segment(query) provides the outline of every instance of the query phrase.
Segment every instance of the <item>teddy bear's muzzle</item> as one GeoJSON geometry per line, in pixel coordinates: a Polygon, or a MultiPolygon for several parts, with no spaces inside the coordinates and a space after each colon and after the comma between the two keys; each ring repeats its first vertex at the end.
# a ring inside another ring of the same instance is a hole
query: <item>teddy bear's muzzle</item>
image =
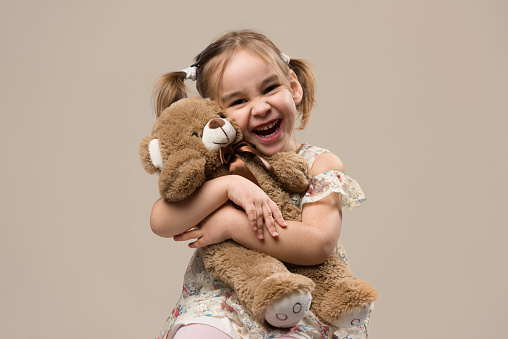
{"type": "Polygon", "coordinates": [[[232,124],[228,120],[220,118],[214,118],[208,122],[203,131],[202,140],[206,147],[211,151],[217,150],[222,147],[226,147],[234,141],[236,136],[236,131],[232,124]]]}

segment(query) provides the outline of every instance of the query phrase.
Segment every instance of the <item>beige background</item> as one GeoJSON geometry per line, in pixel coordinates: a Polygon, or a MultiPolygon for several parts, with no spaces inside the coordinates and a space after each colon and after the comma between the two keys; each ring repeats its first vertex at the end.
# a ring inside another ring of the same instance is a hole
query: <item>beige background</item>
{"type": "Polygon", "coordinates": [[[155,236],[149,229],[148,215],[157,196],[156,179],[144,173],[137,158],[138,142],[149,133],[154,120],[150,104],[151,87],[161,73],[188,67],[193,57],[223,30],[254,27],[265,33],[287,54],[312,62],[318,82],[318,100],[309,128],[296,139],[329,148],[343,159],[348,173],[360,182],[370,200],[360,209],[345,213],[342,239],[355,274],[377,287],[381,295],[372,318],[371,338],[492,338],[502,336],[508,300],[506,202],[507,179],[508,1],[422,1],[196,1],[185,5],[183,1],[47,1],[3,0],[0,4],[0,52],[1,219],[0,338],[153,338],[177,300],[186,263],[192,252],[185,245],[155,236]]]}

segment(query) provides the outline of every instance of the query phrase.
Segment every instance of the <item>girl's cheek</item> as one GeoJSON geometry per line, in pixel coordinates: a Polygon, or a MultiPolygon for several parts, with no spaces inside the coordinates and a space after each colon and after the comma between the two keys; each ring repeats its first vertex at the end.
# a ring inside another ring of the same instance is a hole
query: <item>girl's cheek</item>
{"type": "Polygon", "coordinates": [[[243,133],[246,128],[248,122],[248,118],[247,114],[241,110],[233,110],[229,112],[226,109],[226,113],[234,119],[241,129],[243,133]]]}

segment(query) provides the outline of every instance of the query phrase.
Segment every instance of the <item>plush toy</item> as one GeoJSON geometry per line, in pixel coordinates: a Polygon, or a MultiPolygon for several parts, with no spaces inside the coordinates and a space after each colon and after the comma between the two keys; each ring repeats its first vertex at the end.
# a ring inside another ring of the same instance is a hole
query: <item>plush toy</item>
{"type": "MultiPolygon", "coordinates": [[[[262,160],[269,164],[263,165],[259,157],[239,152],[235,155],[232,149],[242,141],[242,133],[232,118],[227,118],[223,110],[214,101],[198,98],[181,99],[165,110],[154,125],[151,136],[144,138],[140,145],[141,162],[148,174],[159,173],[159,190],[161,197],[170,201],[179,201],[189,196],[207,180],[231,173],[218,154],[225,151],[240,162],[240,166],[268,195],[278,206],[285,220],[301,220],[301,212],[291,200],[290,193],[304,193],[308,186],[310,173],[306,159],[292,152],[281,152],[262,160]],[[273,175],[267,168],[273,167],[273,175]]],[[[354,277],[347,266],[335,254],[322,264],[314,266],[301,266],[285,264],[271,256],[248,249],[230,240],[201,248],[204,263],[211,276],[231,286],[258,322],[266,321],[274,327],[292,327],[304,317],[309,308],[324,322],[337,327],[351,327],[366,319],[377,296],[376,290],[368,284],[354,277]]]]}

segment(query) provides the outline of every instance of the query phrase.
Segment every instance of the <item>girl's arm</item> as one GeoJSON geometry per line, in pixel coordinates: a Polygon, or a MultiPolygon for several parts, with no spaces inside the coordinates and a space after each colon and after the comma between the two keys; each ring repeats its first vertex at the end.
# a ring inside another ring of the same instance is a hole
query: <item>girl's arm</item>
{"type": "Polygon", "coordinates": [[[207,181],[189,197],[181,201],[175,202],[169,202],[163,199],[157,200],[152,209],[150,220],[150,224],[154,233],[162,237],[172,237],[185,232],[199,224],[209,215],[230,200],[243,208],[249,226],[254,230],[261,229],[265,224],[272,234],[275,230],[275,222],[285,226],[283,218],[275,203],[256,185],[247,179],[236,175],[230,175],[207,181]]]}
{"type": "MultiPolygon", "coordinates": [[[[198,229],[179,235],[175,240],[185,240],[198,239],[189,245],[189,247],[196,248],[219,242],[230,238],[248,248],[257,250],[275,257],[286,262],[302,265],[313,265],[322,263],[333,253],[339,238],[342,223],[341,194],[333,193],[328,196],[315,202],[305,204],[302,213],[302,222],[287,221],[287,228],[276,227],[279,237],[266,237],[262,240],[257,239],[251,229],[245,212],[236,209],[230,204],[225,204],[201,222],[198,229]]],[[[315,161],[311,171],[313,176],[329,170],[345,171],[343,165],[338,157],[330,153],[323,153],[315,161]]]]}

